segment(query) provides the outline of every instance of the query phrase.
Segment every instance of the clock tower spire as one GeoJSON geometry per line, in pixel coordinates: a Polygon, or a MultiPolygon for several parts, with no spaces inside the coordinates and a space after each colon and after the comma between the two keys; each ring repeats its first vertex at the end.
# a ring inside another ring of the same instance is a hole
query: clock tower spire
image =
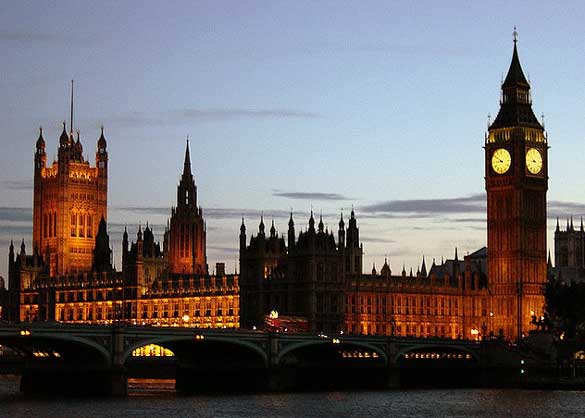
{"type": "Polygon", "coordinates": [[[548,186],[547,154],[548,150],[547,139],[544,129],[533,113],[529,84],[521,67],[517,47],[517,32],[514,30],[514,46],[512,60],[506,77],[501,87],[502,91],[499,113],[489,128],[485,142],[485,176],[487,196],[488,282],[492,294],[493,332],[504,336],[508,339],[519,339],[530,331],[532,317],[543,314],[544,288],[547,276],[546,243],[546,194],[548,186]]]}

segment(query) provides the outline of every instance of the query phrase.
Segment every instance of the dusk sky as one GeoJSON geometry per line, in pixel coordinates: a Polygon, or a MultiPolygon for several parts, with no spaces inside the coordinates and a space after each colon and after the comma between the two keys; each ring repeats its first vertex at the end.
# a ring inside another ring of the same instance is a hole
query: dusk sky
{"type": "Polygon", "coordinates": [[[241,219],[244,215],[249,234],[256,231],[262,210],[268,225],[273,217],[278,231],[286,234],[288,214],[293,208],[297,230],[306,229],[310,207],[335,232],[342,209],[346,218],[354,205],[364,247],[364,271],[370,271],[374,260],[379,270],[387,254],[393,271],[417,267],[424,254],[429,267],[433,258],[451,258],[457,245],[460,256],[486,245],[483,142],[489,116],[498,113],[501,78],[508,70],[512,54],[512,32],[517,25],[520,61],[531,82],[534,113],[544,116],[549,142],[548,242],[551,249],[556,216],[585,216],[585,8],[582,2],[478,2],[202,1],[192,2],[46,2],[4,2],[0,6],[1,99],[0,104],[0,275],[7,276],[8,242],[25,239],[31,251],[33,153],[39,125],[43,125],[49,162],[54,158],[63,119],[69,119],[70,80],[75,79],[75,128],[80,130],[85,155],[94,164],[99,128],[103,123],[109,151],[109,232],[119,268],[121,233],[126,223],[133,237],[140,222],[149,222],[160,239],[172,204],[176,204],[176,187],[182,167],[186,137],[190,138],[193,170],[208,229],[208,262],[225,261],[229,272],[235,268],[241,219]]]}

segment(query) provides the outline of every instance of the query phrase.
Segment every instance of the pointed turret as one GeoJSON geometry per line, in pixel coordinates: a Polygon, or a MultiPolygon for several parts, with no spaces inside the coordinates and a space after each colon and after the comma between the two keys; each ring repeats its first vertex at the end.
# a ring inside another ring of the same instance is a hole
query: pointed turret
{"type": "Polygon", "coordinates": [[[101,133],[97,143],[98,149],[98,153],[101,149],[102,150],[105,152],[106,147],[107,149],[107,142],[104,135],[104,127],[103,125],[100,127],[101,133]]]}
{"type": "Polygon", "coordinates": [[[11,238],[9,249],[9,261],[12,262],[13,262],[15,257],[14,248],[13,240],[11,238]]]}
{"type": "Polygon", "coordinates": [[[23,237],[21,244],[20,250],[20,254],[21,256],[26,254],[26,248],[24,239],[23,237]]]}
{"type": "Polygon", "coordinates": [[[423,254],[422,262],[421,273],[420,271],[421,275],[422,276],[426,278],[427,276],[427,271],[425,262],[425,258],[423,254]]]}
{"type": "Polygon", "coordinates": [[[458,250],[456,246],[455,248],[455,252],[454,261],[459,261],[458,256],[458,250]]]}
{"type": "Polygon", "coordinates": [[[498,115],[488,130],[510,127],[522,126],[536,128],[542,130],[544,129],[532,111],[530,93],[530,86],[525,76],[520,63],[517,46],[517,33],[514,29],[514,45],[512,58],[508,72],[502,85],[502,93],[501,106],[498,115]]]}
{"type": "Polygon", "coordinates": [[[313,214],[313,210],[311,208],[309,223],[309,231],[315,232],[315,226],[314,228],[315,222],[313,214]]]}
{"type": "Polygon", "coordinates": [[[549,270],[552,268],[552,264],[551,255],[550,249],[548,253],[547,265],[549,270]]]}
{"type": "Polygon", "coordinates": [[[384,262],[384,264],[381,270],[381,275],[388,278],[391,276],[391,271],[390,267],[388,263],[387,257],[385,257],[384,262]]]}
{"type": "Polygon", "coordinates": [[[321,234],[324,230],[324,225],[322,217],[322,214],[320,214],[320,221],[318,225],[318,229],[321,234]]]}
{"type": "Polygon", "coordinates": [[[265,234],[265,225],[263,219],[263,214],[261,214],[261,219],[259,225],[259,236],[264,236],[265,234]]]}
{"type": "Polygon", "coordinates": [[[559,219],[557,216],[556,228],[555,232],[559,232],[560,230],[559,219]]]}
{"type": "Polygon", "coordinates": [[[372,272],[372,276],[376,276],[377,274],[376,268],[375,265],[375,260],[373,263],[372,272]]]}
{"type": "Polygon", "coordinates": [[[295,244],[295,230],[294,226],[293,213],[291,208],[290,216],[288,224],[288,231],[287,235],[288,243],[288,248],[289,252],[294,248],[295,244]]]}
{"type": "Polygon", "coordinates": [[[63,121],[63,130],[59,139],[59,143],[61,148],[66,148],[69,142],[69,135],[67,134],[66,127],[66,123],[67,122],[63,121]]]}
{"type": "Polygon", "coordinates": [[[274,223],[274,219],[272,219],[272,221],[270,231],[270,235],[271,237],[275,237],[276,235],[276,231],[274,223]]]}
{"type": "Polygon", "coordinates": [[[44,151],[46,146],[45,141],[43,135],[43,130],[42,125],[39,129],[39,136],[37,140],[36,145],[37,151],[42,150],[44,154],[44,151]]]}

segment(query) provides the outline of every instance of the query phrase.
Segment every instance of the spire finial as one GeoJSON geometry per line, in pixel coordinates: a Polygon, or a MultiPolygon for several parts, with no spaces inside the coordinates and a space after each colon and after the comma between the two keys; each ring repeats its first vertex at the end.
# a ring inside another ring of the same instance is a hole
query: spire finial
{"type": "Polygon", "coordinates": [[[73,121],[74,107],[73,103],[74,93],[74,81],[72,78],[71,83],[71,90],[70,109],[70,131],[73,132],[73,121]]]}
{"type": "Polygon", "coordinates": [[[518,35],[517,29],[515,25],[514,27],[513,36],[513,41],[515,45],[517,43],[518,35]]]}

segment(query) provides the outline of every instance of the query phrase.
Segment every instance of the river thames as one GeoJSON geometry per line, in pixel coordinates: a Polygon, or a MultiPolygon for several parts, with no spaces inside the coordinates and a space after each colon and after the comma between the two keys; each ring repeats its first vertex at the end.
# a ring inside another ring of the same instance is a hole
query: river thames
{"type": "Polygon", "coordinates": [[[126,398],[69,399],[65,398],[27,398],[18,393],[18,379],[11,377],[0,377],[0,417],[47,417],[64,418],[87,417],[141,417],[154,416],[166,418],[185,417],[211,418],[272,417],[292,418],[313,417],[333,418],[354,417],[515,417],[582,417],[585,413],[585,391],[546,391],[503,389],[483,389],[360,391],[297,393],[184,396],[176,395],[172,389],[172,382],[157,383],[145,381],[130,383],[130,395],[126,398]]]}

